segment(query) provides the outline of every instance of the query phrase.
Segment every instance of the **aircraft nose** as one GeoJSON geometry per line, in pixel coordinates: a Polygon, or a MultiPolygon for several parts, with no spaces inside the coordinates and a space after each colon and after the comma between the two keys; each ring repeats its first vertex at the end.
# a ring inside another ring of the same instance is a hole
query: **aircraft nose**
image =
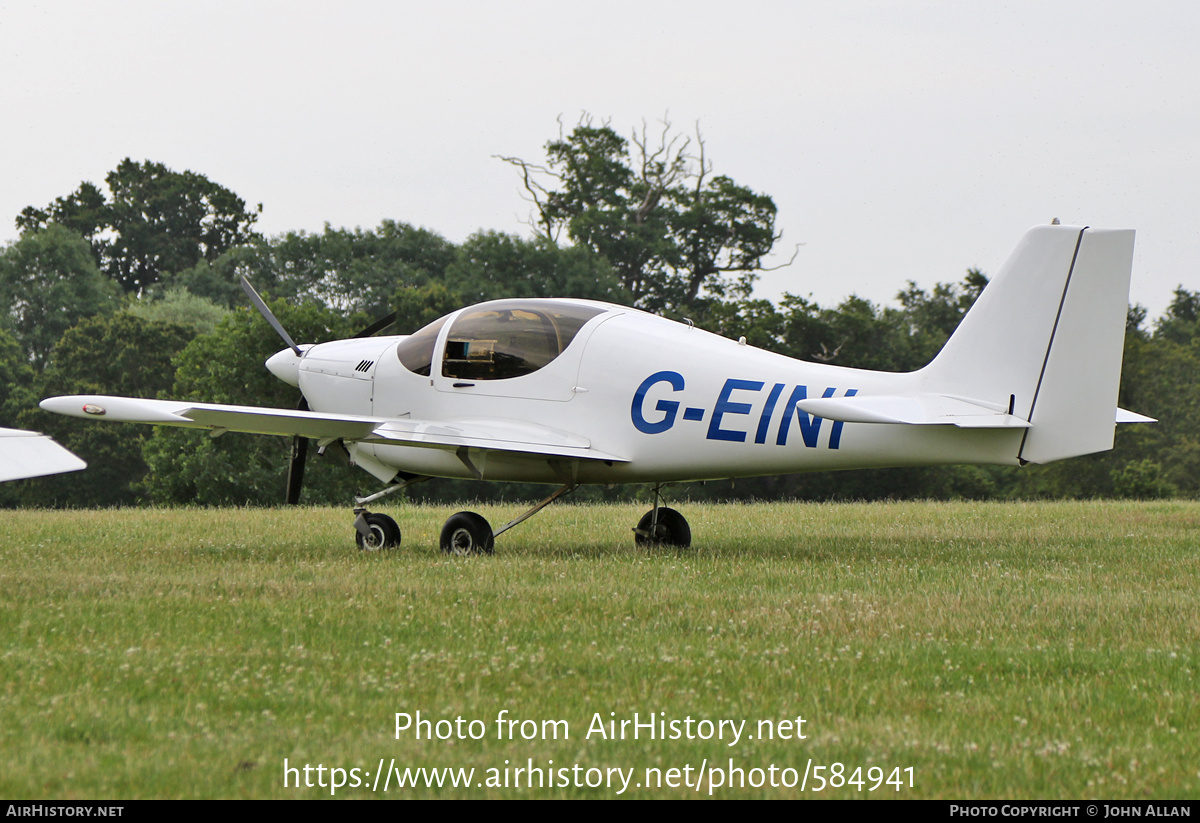
{"type": "Polygon", "coordinates": [[[266,368],[275,376],[282,381],[295,387],[299,387],[299,367],[302,357],[297,355],[291,348],[285,348],[273,355],[265,361],[266,368]]]}

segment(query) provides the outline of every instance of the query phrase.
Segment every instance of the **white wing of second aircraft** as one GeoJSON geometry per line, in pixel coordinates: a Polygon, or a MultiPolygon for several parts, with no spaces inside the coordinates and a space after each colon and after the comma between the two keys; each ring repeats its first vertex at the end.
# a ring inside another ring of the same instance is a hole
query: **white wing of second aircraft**
{"type": "Polygon", "coordinates": [[[86,468],[86,463],[48,437],[37,432],[23,430],[0,428],[0,482],[80,470],[86,468]]]}
{"type": "Polygon", "coordinates": [[[592,449],[589,439],[548,427],[514,420],[484,419],[440,422],[271,408],[105,396],[77,395],[45,399],[39,404],[44,410],[76,417],[204,429],[217,433],[229,431],[290,436],[295,435],[318,440],[347,440],[368,443],[380,443],[450,450],[473,448],[556,457],[629,462],[624,458],[592,449]]]}

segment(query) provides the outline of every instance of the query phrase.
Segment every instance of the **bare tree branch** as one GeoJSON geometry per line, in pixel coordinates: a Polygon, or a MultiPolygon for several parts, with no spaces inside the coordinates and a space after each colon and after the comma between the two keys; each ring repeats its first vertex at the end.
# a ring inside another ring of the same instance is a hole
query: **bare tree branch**
{"type": "Polygon", "coordinates": [[[535,233],[548,239],[557,244],[562,226],[554,221],[549,213],[548,208],[554,193],[537,180],[536,175],[542,175],[561,182],[561,178],[548,168],[527,162],[519,158],[499,155],[492,156],[517,167],[521,170],[523,185],[528,195],[522,198],[534,204],[538,214],[538,220],[529,222],[535,233]]]}
{"type": "MultiPolygon", "coordinates": [[[[806,245],[806,243],[796,243],[793,254],[786,263],[770,267],[762,267],[758,270],[765,272],[777,271],[791,266],[797,258],[800,247],[806,245]]],[[[781,239],[782,233],[775,236],[775,240],[781,239]]]]}

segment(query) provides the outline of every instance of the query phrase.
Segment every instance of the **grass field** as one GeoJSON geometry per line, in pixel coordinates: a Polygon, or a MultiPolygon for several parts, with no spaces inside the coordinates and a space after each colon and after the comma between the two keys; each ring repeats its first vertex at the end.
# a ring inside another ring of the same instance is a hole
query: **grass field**
{"type": "MultiPolygon", "coordinates": [[[[449,559],[435,550],[447,508],[390,508],[405,532],[403,548],[379,555],[355,551],[349,511],[332,509],[4,512],[0,570],[0,730],[4,755],[0,795],[8,798],[291,797],[344,797],[717,797],[1200,798],[1200,706],[1195,669],[1200,660],[1200,503],[1021,503],[682,505],[695,535],[691,551],[634,549],[631,530],[643,508],[560,505],[502,536],[491,558],[449,559]],[[398,788],[396,770],[474,767],[469,787],[398,788]],[[667,737],[603,739],[594,722],[631,720],[666,722],[667,737]],[[397,712],[432,724],[399,732],[397,712]]],[[[514,507],[478,508],[495,525],[520,513],[514,507]]]]}

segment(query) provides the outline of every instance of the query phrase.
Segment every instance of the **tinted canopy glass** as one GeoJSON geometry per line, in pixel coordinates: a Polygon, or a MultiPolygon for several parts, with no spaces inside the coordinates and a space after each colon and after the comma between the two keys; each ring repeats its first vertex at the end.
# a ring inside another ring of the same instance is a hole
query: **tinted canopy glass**
{"type": "Polygon", "coordinates": [[[400,342],[397,347],[397,354],[402,364],[410,371],[423,376],[430,376],[434,349],[438,335],[447,318],[442,317],[419,330],[400,342]]]}
{"type": "Polygon", "coordinates": [[[457,317],[449,332],[443,357],[442,374],[448,377],[473,380],[497,380],[522,376],[540,369],[558,357],[570,344],[581,328],[592,318],[604,312],[605,308],[532,300],[506,300],[487,303],[466,310],[457,317]]]}

